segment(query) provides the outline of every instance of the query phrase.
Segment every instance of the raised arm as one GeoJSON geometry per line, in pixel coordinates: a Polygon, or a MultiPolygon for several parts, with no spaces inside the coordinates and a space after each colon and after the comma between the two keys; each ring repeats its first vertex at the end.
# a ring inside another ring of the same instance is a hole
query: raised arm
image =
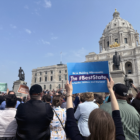
{"type": "Polygon", "coordinates": [[[107,86],[109,90],[110,94],[111,101],[112,111],[116,110],[120,110],[119,109],[118,103],[114,94],[113,88],[114,84],[114,80],[113,82],[112,78],[110,78],[110,83],[108,79],[107,80],[107,86]]]}
{"type": "Polygon", "coordinates": [[[79,131],[76,121],[74,117],[74,112],[72,98],[72,92],[73,90],[72,83],[71,81],[69,85],[69,83],[67,80],[67,84],[65,86],[67,94],[67,113],[66,111],[67,115],[66,128],[66,132],[68,136],[71,140],[83,140],[83,139],[79,131]]]}
{"type": "Polygon", "coordinates": [[[120,114],[119,107],[118,103],[114,94],[113,88],[114,84],[114,80],[113,82],[112,78],[110,78],[110,82],[107,78],[107,86],[109,90],[110,94],[111,101],[112,111],[112,116],[115,124],[116,132],[116,140],[125,140],[125,138],[122,125],[120,114]]]}

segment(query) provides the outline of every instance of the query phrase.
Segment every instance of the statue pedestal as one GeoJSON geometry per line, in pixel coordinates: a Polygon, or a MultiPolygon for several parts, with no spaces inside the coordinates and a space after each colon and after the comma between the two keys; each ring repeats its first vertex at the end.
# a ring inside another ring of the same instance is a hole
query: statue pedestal
{"type": "Polygon", "coordinates": [[[118,83],[120,83],[125,84],[124,79],[125,76],[124,71],[120,70],[117,70],[110,72],[111,77],[112,77],[115,84],[118,83]]]}
{"type": "Polygon", "coordinates": [[[21,81],[22,80],[18,80],[14,82],[13,85],[13,90],[18,98],[19,97],[23,96],[21,97],[25,96],[27,96],[22,94],[23,93],[18,93],[18,88],[19,90],[20,85],[24,85],[27,86],[27,82],[21,81]]]}

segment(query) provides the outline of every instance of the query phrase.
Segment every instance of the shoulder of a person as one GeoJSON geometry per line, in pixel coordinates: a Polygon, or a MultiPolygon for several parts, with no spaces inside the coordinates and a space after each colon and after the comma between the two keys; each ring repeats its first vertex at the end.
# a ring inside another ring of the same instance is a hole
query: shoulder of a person
{"type": "Polygon", "coordinates": [[[6,101],[4,101],[0,104],[3,105],[1,104],[6,104],[6,101]]]}
{"type": "Polygon", "coordinates": [[[17,101],[17,104],[20,104],[20,101],[17,101]]]}
{"type": "Polygon", "coordinates": [[[104,103],[99,107],[102,109],[106,108],[111,107],[111,102],[107,102],[109,103],[104,103]]]}

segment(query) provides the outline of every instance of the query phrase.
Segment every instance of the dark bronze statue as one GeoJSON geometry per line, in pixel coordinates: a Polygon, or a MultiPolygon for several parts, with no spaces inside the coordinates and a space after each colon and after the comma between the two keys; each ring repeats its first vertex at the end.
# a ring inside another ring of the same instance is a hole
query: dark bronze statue
{"type": "Polygon", "coordinates": [[[120,68],[120,64],[121,60],[120,55],[119,56],[117,52],[115,52],[115,55],[113,57],[113,62],[116,69],[117,70],[121,69],[120,68]]]}
{"type": "Polygon", "coordinates": [[[20,66],[18,77],[19,77],[19,80],[24,81],[25,79],[25,75],[23,70],[20,66]]]}

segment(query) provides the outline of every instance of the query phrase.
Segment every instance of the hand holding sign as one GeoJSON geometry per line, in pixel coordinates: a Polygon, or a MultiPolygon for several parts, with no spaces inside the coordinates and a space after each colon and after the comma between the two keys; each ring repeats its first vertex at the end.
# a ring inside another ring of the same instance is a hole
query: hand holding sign
{"type": "Polygon", "coordinates": [[[114,83],[113,79],[111,77],[109,82],[109,79],[107,77],[107,86],[109,90],[113,89],[114,83]]]}
{"type": "Polygon", "coordinates": [[[65,87],[67,94],[72,94],[73,89],[72,82],[71,80],[70,84],[68,80],[65,86],[65,87]]]}

